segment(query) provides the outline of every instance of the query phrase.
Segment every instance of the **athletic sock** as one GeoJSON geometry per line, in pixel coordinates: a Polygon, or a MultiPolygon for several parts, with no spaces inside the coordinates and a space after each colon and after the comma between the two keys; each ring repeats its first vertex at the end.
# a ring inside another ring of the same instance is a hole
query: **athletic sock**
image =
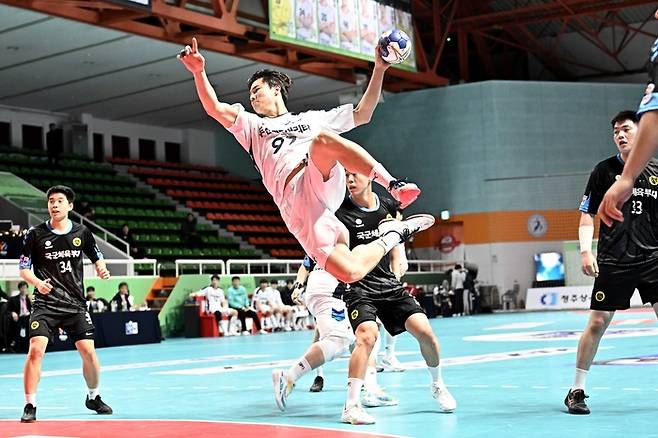
{"type": "Polygon", "coordinates": [[[96,398],[99,394],[99,389],[98,387],[96,388],[88,388],[88,395],[90,400],[92,400],[96,398]]]}
{"type": "Polygon", "coordinates": [[[427,367],[430,374],[432,383],[436,383],[438,385],[442,385],[444,384],[442,376],[441,364],[435,367],[427,367]]]}
{"type": "Polygon", "coordinates": [[[383,248],[386,254],[387,254],[395,247],[399,244],[401,239],[400,235],[396,232],[388,232],[375,241],[377,243],[383,248]]]}
{"type": "Polygon", "coordinates": [[[575,374],[574,383],[572,387],[572,390],[579,389],[585,390],[586,377],[587,377],[588,370],[580,369],[581,368],[576,368],[575,374]]]}
{"type": "Polygon", "coordinates": [[[360,395],[361,389],[364,383],[363,379],[353,378],[348,378],[348,382],[347,399],[346,406],[354,406],[359,404],[360,400],[360,395]]]}
{"type": "Polygon", "coordinates": [[[323,377],[323,367],[321,366],[316,369],[316,375],[319,377],[323,377]]]}
{"type": "Polygon", "coordinates": [[[385,169],[381,163],[376,163],[370,172],[369,179],[374,181],[381,185],[385,188],[388,189],[391,182],[396,179],[385,169]]]}
{"type": "Polygon", "coordinates": [[[364,386],[368,392],[376,392],[380,389],[377,383],[377,372],[375,367],[368,366],[366,372],[364,382],[364,386]]]}
{"type": "Polygon", "coordinates": [[[395,353],[396,337],[390,335],[386,330],[385,335],[385,357],[389,358],[393,357],[395,353]]]}
{"type": "Polygon", "coordinates": [[[36,406],[36,393],[34,394],[25,394],[25,398],[26,404],[31,404],[34,406],[36,406]]]}
{"type": "Polygon", "coordinates": [[[286,378],[290,381],[295,382],[301,377],[311,371],[312,369],[309,363],[304,356],[299,361],[289,368],[285,373],[286,378]]]}

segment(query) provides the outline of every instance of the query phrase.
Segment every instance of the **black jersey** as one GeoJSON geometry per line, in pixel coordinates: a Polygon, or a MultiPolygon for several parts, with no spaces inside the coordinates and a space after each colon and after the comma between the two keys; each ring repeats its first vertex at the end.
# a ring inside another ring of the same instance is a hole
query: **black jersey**
{"type": "MultiPolygon", "coordinates": [[[[624,221],[620,223],[614,223],[611,228],[601,222],[597,259],[599,264],[625,265],[630,266],[644,263],[658,258],[658,160],[652,158],[635,182],[631,198],[622,206],[624,221]]],[[[596,215],[604,194],[622,173],[624,165],[621,157],[617,155],[598,163],[591,174],[579,210],[592,215],[596,215]]]]}
{"type": "Polygon", "coordinates": [[[86,309],[83,281],[83,255],[85,255],[94,263],[104,257],[96,244],[93,234],[83,225],[72,223],[71,229],[67,233],[59,234],[51,227],[49,222],[45,222],[37,226],[30,228],[25,236],[19,264],[20,269],[32,269],[37,278],[44,280],[49,279],[53,287],[49,294],[41,294],[35,288],[34,301],[34,308],[41,308],[56,312],[77,313],[86,309]]]}
{"type": "MultiPolygon", "coordinates": [[[[347,196],[343,203],[335,213],[336,217],[348,228],[350,236],[350,248],[369,243],[379,238],[378,226],[380,221],[386,218],[395,217],[398,203],[391,199],[377,197],[377,207],[370,210],[357,205],[347,196]]],[[[376,267],[361,280],[350,285],[351,288],[356,288],[361,292],[369,294],[377,294],[389,292],[399,289],[401,284],[396,278],[390,267],[390,254],[386,254],[380,261],[376,267]]]]}

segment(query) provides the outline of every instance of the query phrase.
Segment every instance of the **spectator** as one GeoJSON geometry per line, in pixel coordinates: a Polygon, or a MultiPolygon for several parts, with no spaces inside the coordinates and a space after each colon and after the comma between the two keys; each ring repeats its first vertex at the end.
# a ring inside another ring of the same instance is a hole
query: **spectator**
{"type": "Polygon", "coordinates": [[[78,213],[87,219],[91,221],[95,221],[95,211],[90,205],[88,200],[84,199],[83,199],[79,201],[78,209],[78,213]]]}
{"type": "Polygon", "coordinates": [[[216,320],[219,325],[221,333],[225,336],[231,336],[231,332],[229,328],[233,319],[238,316],[238,311],[235,309],[229,308],[224,291],[219,286],[220,277],[216,275],[212,275],[210,285],[198,292],[189,294],[193,297],[201,296],[205,297],[207,306],[207,311],[214,314],[216,320]],[[229,318],[223,321],[222,316],[229,318]]]}
{"type": "Polygon", "coordinates": [[[136,246],[135,241],[131,232],[128,224],[124,223],[118,236],[124,241],[129,244],[130,248],[130,255],[134,258],[144,258],[144,251],[140,248],[136,246]]]}
{"type": "Polygon", "coordinates": [[[86,288],[87,297],[86,295],[87,311],[90,313],[101,313],[107,310],[109,306],[106,300],[100,299],[95,298],[95,289],[92,285],[86,288]]]}
{"type": "Polygon", "coordinates": [[[200,236],[197,231],[197,220],[192,213],[188,213],[185,220],[181,226],[181,241],[189,247],[192,248],[201,248],[202,244],[202,240],[200,236]]]}
{"type": "Polygon", "coordinates": [[[269,293],[269,304],[272,310],[273,315],[276,319],[276,324],[277,328],[287,331],[292,331],[292,306],[286,305],[283,301],[279,289],[276,287],[279,282],[275,279],[270,282],[271,285],[269,293]]]}
{"type": "Polygon", "coordinates": [[[10,316],[9,325],[7,332],[8,348],[9,352],[19,351],[20,352],[27,352],[28,342],[28,327],[30,315],[32,307],[31,301],[28,295],[28,284],[24,280],[18,283],[19,294],[8,299],[7,312],[10,316]]]}
{"type": "Polygon", "coordinates": [[[258,315],[254,309],[249,307],[249,301],[246,289],[240,283],[240,277],[234,276],[232,279],[232,285],[227,289],[228,295],[228,303],[230,308],[235,309],[238,313],[238,318],[242,325],[243,334],[248,335],[250,334],[246,327],[246,317],[252,318],[254,324],[259,332],[263,334],[268,333],[262,329],[258,315]]]}
{"type": "Polygon", "coordinates": [[[118,286],[118,291],[112,299],[111,306],[113,311],[130,311],[134,310],[134,303],[133,298],[130,294],[127,282],[121,282],[118,286]]]}
{"type": "Polygon", "coordinates": [[[292,294],[294,290],[294,282],[292,279],[288,279],[285,286],[279,290],[282,301],[285,305],[292,306],[296,305],[292,298],[292,294]]]}
{"type": "Polygon", "coordinates": [[[261,279],[258,287],[253,291],[252,298],[251,307],[263,317],[263,325],[264,327],[266,321],[272,331],[276,328],[275,318],[272,318],[273,312],[270,305],[271,289],[267,280],[261,279]]]}
{"type": "Polygon", "coordinates": [[[464,311],[465,292],[464,291],[464,282],[466,278],[466,274],[465,271],[460,264],[456,264],[451,274],[451,286],[454,293],[455,304],[453,307],[456,315],[461,316],[464,311]]]}
{"type": "Polygon", "coordinates": [[[46,134],[46,147],[48,160],[49,164],[57,164],[60,156],[63,151],[63,130],[57,126],[54,122],[49,125],[49,130],[46,134]]]}

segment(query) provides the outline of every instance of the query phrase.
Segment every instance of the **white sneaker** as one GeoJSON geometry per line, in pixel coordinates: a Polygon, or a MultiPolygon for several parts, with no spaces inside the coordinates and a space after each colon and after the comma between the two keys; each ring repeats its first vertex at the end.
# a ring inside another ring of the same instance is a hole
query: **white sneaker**
{"type": "Polygon", "coordinates": [[[402,372],[406,370],[406,369],[398,360],[395,356],[385,356],[381,358],[379,363],[382,367],[384,372],[402,372]]]}
{"type": "Polygon", "coordinates": [[[275,400],[277,405],[281,411],[285,411],[286,407],[287,398],[292,391],[294,387],[294,382],[289,382],[286,378],[283,370],[272,370],[272,378],[275,400]]]}
{"type": "Polygon", "coordinates": [[[363,406],[367,407],[371,407],[392,406],[398,405],[398,400],[394,397],[388,394],[381,389],[378,391],[366,391],[361,393],[361,399],[363,406]]]}
{"type": "Polygon", "coordinates": [[[251,334],[251,332],[247,331],[243,331],[242,334],[244,336],[252,335],[251,334]]]}
{"type": "Polygon", "coordinates": [[[258,332],[261,334],[269,334],[269,332],[267,330],[263,329],[262,329],[258,332]]]}
{"type": "Polygon", "coordinates": [[[422,192],[415,183],[408,182],[404,180],[394,180],[389,184],[388,191],[394,199],[400,202],[400,208],[403,209],[415,201],[420,194],[422,192]]]}
{"type": "Polygon", "coordinates": [[[417,214],[400,221],[395,219],[385,219],[380,222],[378,227],[379,235],[380,237],[390,232],[396,232],[400,237],[400,243],[401,243],[407,240],[414,234],[427,229],[434,225],[436,219],[432,216],[427,214],[417,214]]]}
{"type": "Polygon", "coordinates": [[[349,407],[345,404],[341,417],[341,422],[350,424],[355,425],[362,425],[373,424],[375,423],[375,419],[365,411],[361,405],[357,404],[349,407]]]}
{"type": "Polygon", "coordinates": [[[432,387],[431,389],[433,397],[437,400],[440,410],[444,412],[454,412],[458,404],[454,398],[450,393],[445,385],[441,384],[432,383],[432,387]]]}

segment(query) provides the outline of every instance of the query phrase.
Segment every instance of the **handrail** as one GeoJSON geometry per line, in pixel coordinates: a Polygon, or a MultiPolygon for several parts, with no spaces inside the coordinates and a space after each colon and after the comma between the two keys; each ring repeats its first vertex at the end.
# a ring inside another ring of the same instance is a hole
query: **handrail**
{"type": "Polygon", "coordinates": [[[272,265],[285,265],[285,274],[290,274],[290,265],[302,265],[302,259],[231,259],[226,262],[227,270],[227,274],[231,275],[234,274],[244,274],[251,275],[251,266],[266,266],[267,270],[266,274],[271,274],[272,265]],[[233,266],[239,266],[237,265],[246,266],[247,272],[238,272],[232,269],[233,266]]]}
{"type": "Polygon", "coordinates": [[[199,274],[203,274],[203,265],[217,265],[221,266],[219,275],[225,275],[226,271],[226,265],[223,260],[201,259],[176,259],[175,262],[175,276],[178,277],[179,275],[179,266],[186,265],[198,265],[199,270],[199,274]]]}
{"type": "MultiPolygon", "coordinates": [[[[134,272],[134,265],[139,264],[148,264],[152,266],[152,274],[153,276],[157,275],[156,271],[157,259],[104,259],[107,266],[118,265],[127,265],[131,272],[134,272]]],[[[7,273],[6,269],[10,267],[13,269],[9,274],[15,277],[19,277],[18,267],[19,263],[19,259],[0,259],[0,278],[7,277],[7,273]]],[[[92,265],[91,261],[85,258],[83,262],[84,266],[92,265]]],[[[96,275],[94,270],[94,276],[96,275]]]]}

